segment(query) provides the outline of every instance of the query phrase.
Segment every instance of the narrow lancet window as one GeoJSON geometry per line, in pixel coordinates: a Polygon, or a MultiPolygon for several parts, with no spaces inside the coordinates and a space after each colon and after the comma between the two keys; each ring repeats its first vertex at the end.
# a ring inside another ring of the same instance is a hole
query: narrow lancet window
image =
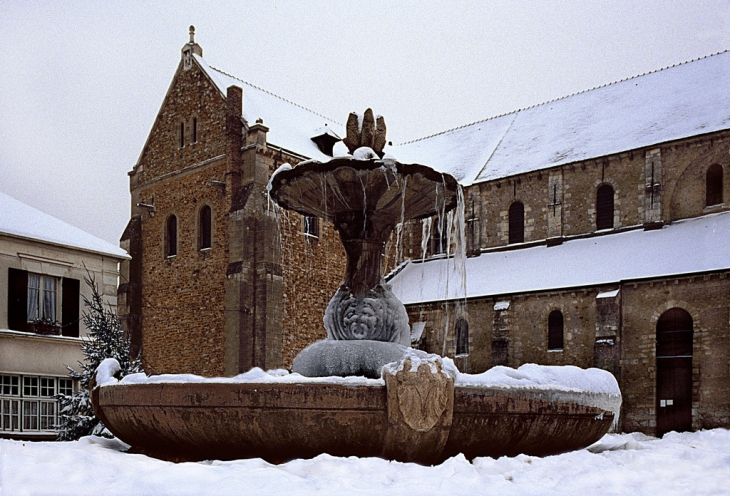
{"type": "Polygon", "coordinates": [[[455,328],[456,334],[456,356],[469,354],[469,337],[468,322],[465,318],[461,318],[457,320],[455,328]]]}
{"type": "Polygon", "coordinates": [[[706,175],[706,206],[717,205],[723,203],[723,170],[721,166],[716,163],[708,168],[706,175]]]}
{"type": "Polygon", "coordinates": [[[524,205],[520,202],[513,202],[509,208],[509,244],[518,243],[524,243],[524,205]]]}
{"type": "Polygon", "coordinates": [[[558,310],[554,310],[549,314],[548,321],[548,350],[562,350],[564,343],[563,339],[564,331],[564,321],[562,312],[558,310]]]}
{"type": "Polygon", "coordinates": [[[614,191],[611,185],[603,184],[597,189],[596,212],[596,230],[611,229],[614,227],[614,191]]]}
{"type": "Polygon", "coordinates": [[[207,249],[211,248],[212,235],[212,218],[210,206],[206,205],[200,209],[199,216],[199,249],[207,249]]]}
{"type": "Polygon", "coordinates": [[[170,215],[167,220],[166,224],[165,235],[165,256],[168,257],[176,256],[177,252],[177,220],[175,215],[170,215]]]}

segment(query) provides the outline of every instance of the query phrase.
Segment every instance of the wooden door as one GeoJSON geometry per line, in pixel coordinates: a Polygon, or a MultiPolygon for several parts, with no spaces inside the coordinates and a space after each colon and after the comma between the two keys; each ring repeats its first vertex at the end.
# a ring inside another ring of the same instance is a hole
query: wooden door
{"type": "Polygon", "coordinates": [[[669,431],[687,431],[692,429],[692,365],[693,321],[689,313],[679,308],[673,308],[662,314],[657,324],[656,365],[657,376],[656,395],[656,409],[657,435],[660,436],[669,431]]]}

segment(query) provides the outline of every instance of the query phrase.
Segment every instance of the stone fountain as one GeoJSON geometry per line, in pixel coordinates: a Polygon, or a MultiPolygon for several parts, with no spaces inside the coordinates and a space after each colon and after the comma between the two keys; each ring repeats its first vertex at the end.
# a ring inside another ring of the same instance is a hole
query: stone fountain
{"type": "Polygon", "coordinates": [[[140,452],[174,460],[227,459],[257,456],[275,462],[327,453],[342,456],[373,456],[431,464],[461,453],[469,458],[520,454],[547,455],[584,447],[600,439],[615,420],[602,395],[565,388],[515,388],[465,383],[450,360],[409,349],[410,332],[406,310],[382,280],[382,262],[386,242],[399,222],[442,214],[456,206],[459,186],[454,178],[422,165],[400,163],[384,154],[385,122],[368,110],[360,121],[356,114],[349,115],[345,142],[351,154],[323,163],[312,161],[278,169],[269,182],[270,197],[281,207],[330,220],[341,237],[347,257],[346,275],[323,316],[328,338],[306,348],[295,358],[291,374],[278,379],[261,371],[235,378],[184,382],[149,379],[116,381],[108,375],[98,378],[92,396],[95,413],[113,433],[140,452]]]}
{"type": "Polygon", "coordinates": [[[272,177],[269,186],[271,198],[281,207],[309,216],[316,216],[331,222],[339,234],[348,258],[344,280],[328,305],[324,318],[328,339],[316,343],[301,352],[293,363],[293,371],[311,377],[362,375],[368,377],[378,378],[384,364],[400,360],[410,343],[410,329],[405,308],[383,281],[382,266],[386,244],[397,224],[413,219],[442,215],[456,206],[458,185],[453,177],[418,164],[403,164],[384,156],[385,124],[382,117],[375,121],[372,111],[367,109],[360,127],[356,113],[349,116],[345,143],[352,155],[323,163],[312,161],[279,170],[272,177]]]}

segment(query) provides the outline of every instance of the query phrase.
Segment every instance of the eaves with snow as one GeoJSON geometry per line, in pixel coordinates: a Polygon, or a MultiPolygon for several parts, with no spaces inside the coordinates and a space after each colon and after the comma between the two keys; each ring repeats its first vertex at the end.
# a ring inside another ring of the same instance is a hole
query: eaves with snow
{"type": "Polygon", "coordinates": [[[320,151],[312,138],[326,134],[336,137],[344,136],[344,126],[315,112],[212,67],[201,56],[193,55],[198,65],[216,86],[225,98],[228,86],[239,86],[243,91],[243,116],[248,125],[252,125],[261,118],[264,126],[268,127],[267,142],[274,146],[304,157],[321,161],[332,159],[320,151]]]}
{"type": "Polygon", "coordinates": [[[3,213],[0,217],[0,237],[2,235],[64,247],[113,257],[119,259],[130,259],[129,255],[123,249],[62,221],[9,196],[0,192],[0,209],[3,213]]]}
{"type": "Polygon", "coordinates": [[[420,163],[451,174],[464,186],[655,145],[679,139],[730,129],[730,92],[727,87],[730,77],[730,51],[721,53],[599,87],[563,98],[447,131],[425,138],[390,147],[386,151],[404,163],[420,163]]]}
{"type": "Polygon", "coordinates": [[[406,305],[455,299],[494,296],[616,284],[622,282],[704,273],[730,269],[730,224],[730,211],[674,222],[656,230],[635,230],[568,241],[556,246],[539,246],[513,250],[484,253],[480,256],[466,259],[464,272],[455,269],[453,258],[429,259],[425,261],[409,261],[389,281],[395,295],[406,305]]]}

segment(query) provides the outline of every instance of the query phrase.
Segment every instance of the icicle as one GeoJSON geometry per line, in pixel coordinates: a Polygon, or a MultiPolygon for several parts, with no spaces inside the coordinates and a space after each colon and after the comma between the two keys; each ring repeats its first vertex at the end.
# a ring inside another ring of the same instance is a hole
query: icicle
{"type": "Polygon", "coordinates": [[[428,247],[431,236],[433,217],[429,217],[422,220],[422,227],[421,250],[421,259],[423,263],[426,257],[428,247]]]}
{"type": "Polygon", "coordinates": [[[457,204],[455,212],[455,239],[454,262],[455,272],[459,275],[462,287],[461,290],[463,297],[464,308],[466,308],[467,288],[467,277],[465,265],[466,263],[466,248],[465,225],[465,204],[462,186],[458,185],[457,194],[457,204]]]}
{"type": "Polygon", "coordinates": [[[403,231],[405,220],[405,204],[406,190],[408,177],[404,177],[401,188],[401,217],[400,222],[396,226],[396,240],[395,261],[394,265],[399,264],[403,260],[402,247],[402,241],[403,231]]]}
{"type": "MultiPolygon", "coordinates": [[[[322,196],[324,207],[324,217],[321,222],[320,229],[320,236],[324,242],[325,276],[325,281],[329,282],[329,248],[325,231],[325,225],[328,220],[327,190],[327,177],[320,176],[320,181],[322,192],[322,196]]],[[[330,289],[328,286],[327,288],[328,292],[330,289]]]]}

